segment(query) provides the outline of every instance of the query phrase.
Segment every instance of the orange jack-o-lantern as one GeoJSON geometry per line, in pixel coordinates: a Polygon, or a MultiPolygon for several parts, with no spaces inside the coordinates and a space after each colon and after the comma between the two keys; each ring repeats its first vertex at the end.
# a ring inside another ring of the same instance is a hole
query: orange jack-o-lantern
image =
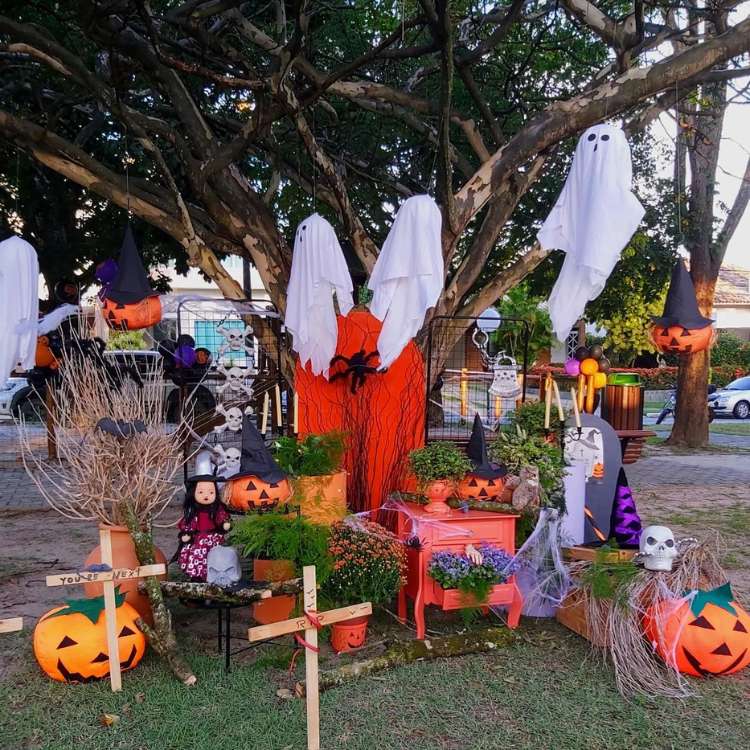
{"type": "MultiPolygon", "coordinates": [[[[83,683],[106,677],[109,673],[108,648],[103,596],[92,599],[73,600],[44,614],[35,627],[33,639],[34,654],[42,670],[51,678],[62,682],[83,683]]],[[[116,627],[120,665],[123,672],[137,665],[145,652],[146,640],[136,623],[139,613],[118,594],[116,598],[116,627]]]]}
{"type": "Polygon", "coordinates": [[[149,327],[160,322],[162,315],[161,303],[158,296],[150,296],[136,303],[127,304],[119,303],[109,299],[105,301],[103,308],[103,315],[109,327],[118,330],[136,330],[149,327]]]}
{"type": "Polygon", "coordinates": [[[667,601],[649,609],[644,618],[644,629],[647,637],[655,646],[657,652],[667,663],[676,667],[680,672],[695,676],[722,675],[736,672],[750,664],[750,615],[737,604],[728,583],[709,591],[698,591],[691,601],[667,601]]]}
{"type": "Polygon", "coordinates": [[[504,478],[500,477],[487,479],[469,474],[458,484],[458,494],[461,499],[466,500],[495,500],[503,491],[505,483],[504,478]]]}
{"type": "Polygon", "coordinates": [[[708,325],[701,328],[689,329],[679,325],[665,327],[656,323],[651,329],[651,338],[655,346],[664,353],[689,354],[699,352],[708,348],[711,344],[714,330],[712,325],[708,325]]]}
{"type": "Polygon", "coordinates": [[[41,335],[37,339],[35,358],[35,367],[50,368],[54,369],[58,367],[58,362],[50,347],[48,335],[41,335]]]}
{"type": "Polygon", "coordinates": [[[291,489],[287,479],[282,479],[277,482],[267,482],[255,476],[248,476],[227,481],[224,490],[224,501],[229,508],[237,511],[260,510],[268,510],[287,500],[291,495],[291,489]]]}

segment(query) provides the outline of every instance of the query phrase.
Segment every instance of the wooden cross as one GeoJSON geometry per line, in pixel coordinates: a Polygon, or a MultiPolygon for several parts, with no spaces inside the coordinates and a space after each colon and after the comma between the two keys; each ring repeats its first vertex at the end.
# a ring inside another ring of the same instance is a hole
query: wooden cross
{"type": "Polygon", "coordinates": [[[307,750],[320,750],[319,701],[318,662],[318,629],[323,626],[372,614],[372,606],[370,602],[362,603],[323,612],[317,612],[317,590],[315,566],[306,566],[303,570],[304,614],[298,618],[249,628],[248,635],[250,642],[259,641],[304,631],[304,639],[306,678],[305,692],[306,698],[307,732],[307,750]]]}
{"type": "Polygon", "coordinates": [[[116,625],[116,610],[115,587],[118,582],[163,574],[167,571],[164,563],[141,566],[134,569],[113,569],[111,534],[109,527],[101,526],[100,533],[101,564],[110,568],[100,571],[84,571],[50,575],[46,577],[46,586],[79,585],[95,582],[101,582],[103,586],[105,611],[105,617],[109,662],[109,672],[112,692],[121,691],[121,673],[119,656],[118,637],[116,625]]]}
{"type": "Polygon", "coordinates": [[[0,634],[15,632],[22,630],[23,626],[23,617],[13,617],[15,618],[0,619],[0,634]]]}

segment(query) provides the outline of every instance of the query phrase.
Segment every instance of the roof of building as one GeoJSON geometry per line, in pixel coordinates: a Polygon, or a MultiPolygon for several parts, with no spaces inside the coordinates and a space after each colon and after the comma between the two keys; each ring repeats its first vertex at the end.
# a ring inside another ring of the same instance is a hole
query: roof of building
{"type": "Polygon", "coordinates": [[[720,269],[715,292],[714,305],[733,306],[750,306],[750,269],[732,265],[724,265],[720,269]]]}

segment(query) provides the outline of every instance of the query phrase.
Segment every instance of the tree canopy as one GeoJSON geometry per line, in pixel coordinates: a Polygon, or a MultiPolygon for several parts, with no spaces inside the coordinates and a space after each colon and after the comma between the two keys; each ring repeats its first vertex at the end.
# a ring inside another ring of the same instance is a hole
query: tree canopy
{"type": "Polygon", "coordinates": [[[639,134],[663,108],[688,96],[698,83],[738,77],[750,44],[750,19],[733,21],[734,2],[718,2],[701,9],[697,36],[677,3],[512,0],[502,3],[450,0],[372,0],[243,2],[239,0],[79,0],[75,3],[6,0],[0,20],[0,137],[92,194],[132,212],[181,244],[189,263],[199,267],[230,297],[242,292],[220,264],[222,253],[250,257],[274,302],[283,312],[291,252],[288,240],[298,220],[315,209],[333,219],[367,271],[371,270],[394,208],[405,195],[426,192],[435,194],[443,212],[443,244],[448,278],[437,313],[472,315],[487,307],[531,272],[547,255],[533,240],[533,228],[556,197],[576,134],[602,119],[623,118],[628,134],[639,134]],[[122,160],[125,151],[133,155],[127,192],[122,160]],[[662,54],[668,40],[675,52],[662,54]]]}

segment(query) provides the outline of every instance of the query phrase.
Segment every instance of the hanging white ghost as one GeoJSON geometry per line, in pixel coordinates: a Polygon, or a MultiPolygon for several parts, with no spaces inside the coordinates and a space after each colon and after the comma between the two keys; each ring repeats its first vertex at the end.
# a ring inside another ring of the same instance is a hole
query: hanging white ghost
{"type": "Polygon", "coordinates": [[[367,287],[374,292],[369,311],[383,323],[377,344],[381,362],[379,370],[386,369],[398,356],[422,326],[427,310],[436,304],[444,285],[444,268],[441,240],[442,216],[434,200],[429,195],[416,195],[406,200],[399,209],[373,270],[367,287]]]}
{"type": "Polygon", "coordinates": [[[341,314],[346,316],[353,306],[353,285],[342,250],[332,227],[328,221],[316,213],[301,222],[296,233],[290,278],[287,290],[287,304],[284,324],[292,334],[294,350],[298,352],[300,363],[303,367],[310,362],[312,372],[317,375],[323,374],[327,379],[331,360],[335,354],[338,330],[333,298],[335,292],[341,314]]]}
{"type": "Polygon", "coordinates": [[[540,244],[545,250],[560,249],[566,253],[562,269],[550,296],[549,309],[555,335],[563,342],[583,312],[587,301],[594,299],[600,294],[620,255],[640,223],[645,210],[631,191],[632,183],[632,169],[630,149],[622,129],[611,125],[601,124],[587,129],[578,141],[569,175],[557,201],[537,235],[540,244]]]}
{"type": "Polygon", "coordinates": [[[37,335],[38,307],[39,290],[38,285],[39,269],[37,255],[34,247],[17,235],[0,242],[0,387],[2,387],[10,373],[17,367],[25,371],[34,367],[37,335]]]}

